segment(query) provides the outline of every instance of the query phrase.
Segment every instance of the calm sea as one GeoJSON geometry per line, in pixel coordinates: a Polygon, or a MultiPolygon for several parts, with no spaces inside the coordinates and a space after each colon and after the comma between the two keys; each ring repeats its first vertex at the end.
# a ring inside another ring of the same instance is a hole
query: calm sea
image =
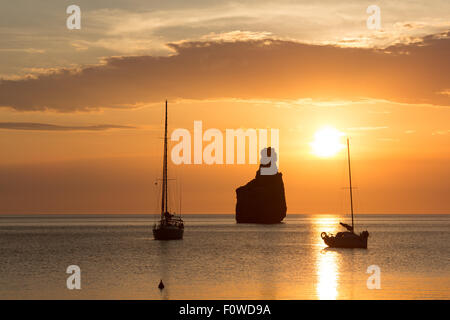
{"type": "Polygon", "coordinates": [[[0,299],[207,299],[450,299],[450,215],[357,215],[357,231],[366,229],[370,232],[369,249],[326,249],[319,236],[322,231],[336,232],[340,218],[332,215],[289,215],[281,225],[236,224],[233,215],[185,215],[186,226],[184,240],[164,242],[153,240],[151,228],[157,217],[153,216],[0,216],[0,299]],[[81,270],[81,290],[68,290],[66,286],[66,267],[77,264],[81,270]],[[381,289],[367,289],[368,266],[379,266],[381,289]],[[161,278],[166,287],[162,292],[157,287],[161,278]]]}

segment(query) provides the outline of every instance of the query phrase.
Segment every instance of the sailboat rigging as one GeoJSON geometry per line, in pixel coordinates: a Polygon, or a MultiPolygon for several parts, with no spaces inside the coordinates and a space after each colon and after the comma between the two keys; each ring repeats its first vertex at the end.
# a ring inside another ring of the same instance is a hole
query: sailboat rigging
{"type": "Polygon", "coordinates": [[[354,217],[353,196],[350,157],[350,149],[349,140],[347,137],[347,154],[348,164],[349,180],[350,198],[351,218],[352,222],[351,226],[347,224],[340,222],[340,226],[341,225],[349,231],[343,232],[339,232],[335,235],[324,232],[321,233],[321,237],[324,241],[329,247],[342,248],[367,248],[367,242],[369,235],[368,231],[362,231],[359,235],[354,232],[354,217]]]}
{"type": "Polygon", "coordinates": [[[164,145],[163,168],[163,182],[162,187],[161,208],[161,212],[160,221],[154,225],[153,230],[154,240],[174,240],[183,238],[184,228],[184,223],[181,216],[176,217],[175,215],[170,213],[168,207],[168,179],[167,172],[168,174],[167,161],[167,132],[168,120],[167,101],[166,99],[165,108],[165,126],[164,145]]]}

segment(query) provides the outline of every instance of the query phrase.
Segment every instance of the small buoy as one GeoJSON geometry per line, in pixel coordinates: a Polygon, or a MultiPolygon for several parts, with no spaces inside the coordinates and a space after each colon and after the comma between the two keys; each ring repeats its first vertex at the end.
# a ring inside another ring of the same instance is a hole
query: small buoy
{"type": "Polygon", "coordinates": [[[158,286],[158,287],[160,290],[164,289],[164,285],[162,280],[160,280],[160,282],[158,286]]]}

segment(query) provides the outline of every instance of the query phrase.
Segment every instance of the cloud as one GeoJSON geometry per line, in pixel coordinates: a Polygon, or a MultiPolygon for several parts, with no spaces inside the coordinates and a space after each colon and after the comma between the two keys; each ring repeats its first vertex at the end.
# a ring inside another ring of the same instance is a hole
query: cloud
{"type": "MultiPolygon", "coordinates": [[[[239,1],[241,2],[215,1],[207,5],[198,3],[186,5],[179,4],[170,8],[154,7],[140,10],[120,9],[103,9],[86,12],[89,21],[101,21],[102,41],[91,44],[98,47],[105,43],[109,47],[117,47],[113,42],[122,42],[124,37],[137,41],[148,40],[147,47],[149,49],[161,44],[159,36],[175,41],[185,39],[199,39],[206,33],[227,33],[243,27],[253,31],[267,31],[281,37],[309,43],[322,44],[330,43],[348,46],[385,47],[391,44],[409,42],[409,38],[413,38],[446,30],[450,25],[446,16],[442,14],[446,7],[441,3],[433,3],[409,5],[402,2],[385,3],[382,7],[382,31],[369,33],[365,23],[368,16],[366,12],[367,5],[356,1],[337,2],[329,1],[312,4],[311,1],[262,1],[239,1]],[[408,10],[408,20],[404,20],[404,10],[408,10]]],[[[140,51],[136,46],[134,53],[140,51]]],[[[129,50],[126,46],[121,49],[129,50]]]]}
{"type": "Polygon", "coordinates": [[[44,49],[26,48],[0,48],[0,52],[10,52],[14,53],[17,52],[21,52],[33,54],[37,53],[38,54],[42,54],[46,52],[44,49]]]}
{"type": "Polygon", "coordinates": [[[218,33],[212,32],[206,35],[202,36],[201,40],[218,41],[222,41],[233,42],[240,41],[255,40],[259,40],[273,38],[272,33],[268,32],[256,32],[236,30],[236,31],[227,32],[223,33],[218,33]]]}
{"type": "Polygon", "coordinates": [[[131,129],[136,127],[131,126],[115,125],[105,124],[85,126],[65,126],[50,124],[39,123],[25,122],[0,122],[0,129],[17,130],[47,131],[102,131],[112,129],[131,129]]]}
{"type": "Polygon", "coordinates": [[[348,128],[349,131],[372,131],[385,129],[389,128],[386,126],[370,126],[366,127],[356,127],[348,128]]]}
{"type": "Polygon", "coordinates": [[[45,73],[33,78],[0,81],[0,106],[9,107],[19,111],[44,110],[54,110],[62,112],[87,111],[100,108],[119,108],[156,102],[166,99],[192,99],[196,100],[228,98],[245,99],[311,99],[334,100],[380,99],[399,103],[450,106],[450,96],[438,93],[450,87],[450,61],[447,56],[450,49],[450,33],[426,36],[420,42],[394,45],[383,50],[364,48],[345,48],[329,45],[314,45],[282,40],[267,39],[238,41],[205,41],[172,43],[168,45],[175,53],[167,57],[153,56],[106,57],[102,64],[75,69],[60,69],[55,72],[45,73]]]}
{"type": "Polygon", "coordinates": [[[437,93],[440,94],[450,96],[450,89],[445,89],[442,91],[437,93]]]}
{"type": "Polygon", "coordinates": [[[439,130],[432,133],[432,135],[445,135],[450,134],[450,129],[446,130],[439,130]]]}
{"type": "Polygon", "coordinates": [[[95,64],[102,56],[133,55],[169,55],[166,43],[191,39],[200,40],[206,35],[231,33],[240,30],[257,33],[272,33],[276,38],[323,45],[329,44],[349,47],[372,47],[383,48],[396,43],[408,43],[414,39],[448,30],[450,26],[450,1],[437,0],[419,1],[385,1],[381,4],[382,30],[368,30],[366,23],[368,2],[357,0],[344,1],[326,0],[313,2],[308,0],[250,0],[232,1],[228,0],[160,1],[136,0],[130,1],[90,0],[78,0],[77,4],[82,8],[82,31],[69,33],[65,25],[67,2],[59,0],[35,1],[18,0],[22,3],[26,3],[30,10],[23,10],[23,6],[10,1],[0,1],[0,47],[7,50],[0,52],[0,77],[15,79],[28,73],[27,68],[69,67],[81,64],[95,64]],[[23,51],[10,51],[18,48],[46,50],[40,54],[23,51]]]}

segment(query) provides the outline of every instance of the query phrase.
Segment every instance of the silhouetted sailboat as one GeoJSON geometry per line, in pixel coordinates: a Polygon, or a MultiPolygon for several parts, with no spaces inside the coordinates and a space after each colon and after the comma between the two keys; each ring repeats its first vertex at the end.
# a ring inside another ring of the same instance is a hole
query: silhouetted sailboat
{"type": "Polygon", "coordinates": [[[340,248],[367,248],[367,242],[369,235],[368,231],[362,231],[359,235],[354,232],[354,221],[353,202],[352,183],[351,176],[350,157],[349,140],[347,137],[348,171],[349,169],[350,198],[351,212],[352,222],[351,226],[347,224],[341,222],[339,223],[349,231],[343,232],[339,232],[335,235],[324,232],[321,233],[321,237],[324,241],[329,247],[340,248]]]}
{"type": "Polygon", "coordinates": [[[162,200],[161,201],[161,215],[160,220],[153,228],[153,233],[155,240],[175,240],[183,238],[184,229],[184,225],[183,221],[181,217],[177,217],[169,212],[168,205],[168,194],[167,161],[167,101],[166,99],[165,108],[165,125],[164,148],[163,171],[162,200]]]}

